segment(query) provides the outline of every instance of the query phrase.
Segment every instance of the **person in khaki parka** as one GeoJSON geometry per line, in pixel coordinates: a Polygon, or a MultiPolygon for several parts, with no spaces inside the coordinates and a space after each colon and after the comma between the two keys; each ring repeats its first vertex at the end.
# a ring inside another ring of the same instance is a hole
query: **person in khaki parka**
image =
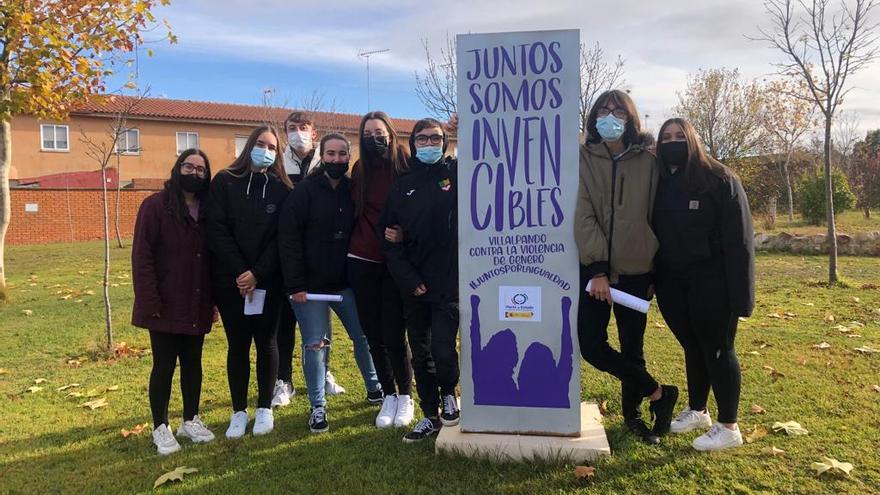
{"type": "Polygon", "coordinates": [[[611,89],[598,97],[588,116],[586,133],[587,141],[580,149],[579,188],[575,218],[575,238],[580,258],[581,291],[592,281],[591,291],[580,298],[578,313],[578,331],[581,353],[585,360],[598,369],[609,373],[622,381],[622,409],[626,427],[646,443],[658,444],[661,436],[668,433],[678,391],[674,386],[659,384],[646,370],[643,348],[646,315],[614,303],[610,293],[611,287],[644,299],[652,297],[652,261],[659,245],[650,227],[650,214],[658,178],[654,155],[642,146],[638,113],[630,97],[622,91],[611,89]],[[607,328],[613,308],[620,342],[620,351],[611,348],[608,342],[607,328]],[[650,411],[656,422],[651,429],[642,421],[640,407],[644,397],[650,397],[650,411]]]}

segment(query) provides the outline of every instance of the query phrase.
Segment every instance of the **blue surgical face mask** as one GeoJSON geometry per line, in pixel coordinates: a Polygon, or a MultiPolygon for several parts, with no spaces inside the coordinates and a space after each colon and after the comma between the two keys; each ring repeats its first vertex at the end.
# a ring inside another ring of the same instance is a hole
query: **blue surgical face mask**
{"type": "Polygon", "coordinates": [[[429,147],[416,148],[416,158],[421,162],[428,165],[435,164],[442,158],[443,154],[442,146],[429,146],[429,147]]]}
{"type": "Polygon", "coordinates": [[[625,130],[625,121],[616,117],[612,113],[606,116],[597,118],[596,125],[597,130],[601,138],[606,141],[617,141],[623,134],[625,130]]]}
{"type": "Polygon", "coordinates": [[[257,168],[267,168],[274,164],[276,156],[275,151],[259,147],[254,147],[251,152],[250,156],[253,166],[257,168]]]}

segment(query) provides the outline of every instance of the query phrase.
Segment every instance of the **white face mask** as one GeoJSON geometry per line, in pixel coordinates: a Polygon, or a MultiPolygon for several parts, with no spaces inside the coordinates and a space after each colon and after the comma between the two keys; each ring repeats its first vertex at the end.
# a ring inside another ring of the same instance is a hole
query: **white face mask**
{"type": "Polygon", "coordinates": [[[300,152],[309,150],[312,146],[312,140],[311,133],[302,131],[288,132],[288,144],[294,149],[300,152]]]}

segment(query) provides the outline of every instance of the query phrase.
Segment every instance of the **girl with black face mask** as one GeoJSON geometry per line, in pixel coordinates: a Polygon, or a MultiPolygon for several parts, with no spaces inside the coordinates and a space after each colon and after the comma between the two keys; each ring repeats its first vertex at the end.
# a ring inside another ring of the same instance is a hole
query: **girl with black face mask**
{"type": "Polygon", "coordinates": [[[656,293],[661,313],[685,352],[689,405],[671,422],[671,432],[678,433],[699,430],[709,430],[693,441],[693,448],[702,451],[719,450],[742,445],[742,436],[736,423],[741,383],[740,369],[734,346],[738,317],[750,315],[754,307],[754,261],[752,219],[747,199],[741,183],[732,171],[706,154],[692,125],[684,119],[667,120],[660,129],[658,140],[658,160],[661,176],[654,207],[653,227],[660,244],[656,259],[656,293]],[[714,393],[718,407],[717,421],[713,424],[707,404],[710,388],[714,393]]]}
{"type": "Polygon", "coordinates": [[[286,293],[300,327],[303,356],[303,371],[312,412],[308,421],[311,432],[318,433],[330,430],[325,397],[325,355],[331,344],[329,332],[329,310],[333,310],[341,321],[354,345],[354,356],[363,378],[368,401],[382,401],[382,392],[371,357],[368,343],[359,323],[354,293],[349,287],[345,272],[346,258],[354,220],[349,178],[345,175],[348,170],[350,156],[348,139],[339,134],[327,134],[320,141],[321,163],[317,170],[299,184],[285,201],[280,215],[278,241],[286,293]],[[328,294],[341,297],[341,301],[309,300],[308,294],[328,294]]]}
{"type": "MultiPolygon", "coordinates": [[[[360,126],[360,157],[354,166],[352,174],[352,197],[355,208],[355,222],[347,257],[348,280],[357,300],[358,315],[368,340],[371,354],[385,395],[375,423],[378,428],[409,426],[413,418],[412,380],[413,376],[410,353],[406,340],[402,298],[397,285],[389,272],[381,245],[385,232],[378,232],[378,225],[392,186],[397,177],[407,173],[407,151],[401,142],[388,116],[383,112],[371,112],[363,116],[360,126]]],[[[388,235],[400,236],[399,229],[391,228],[388,235]]]]}
{"type": "Polygon", "coordinates": [[[181,449],[169,425],[168,410],[174,372],[178,359],[181,367],[180,379],[183,396],[183,420],[176,435],[197,442],[207,442],[215,437],[198,417],[202,376],[201,359],[204,336],[211,329],[213,318],[209,252],[207,246],[204,203],[210,178],[209,158],[201,150],[189,149],[180,154],[162,191],[147,197],[140,207],[135,228],[132,255],[132,269],[135,295],[132,324],[149,330],[153,360],[149,384],[149,397],[154,426],[152,437],[159,453],[165,455],[181,449]]]}

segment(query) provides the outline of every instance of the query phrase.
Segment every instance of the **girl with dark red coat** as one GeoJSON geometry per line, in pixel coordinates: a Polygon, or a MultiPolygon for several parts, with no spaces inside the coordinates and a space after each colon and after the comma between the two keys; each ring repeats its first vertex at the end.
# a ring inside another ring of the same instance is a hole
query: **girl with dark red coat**
{"type": "Polygon", "coordinates": [[[183,421],[176,434],[198,443],[213,440],[214,436],[198,417],[202,375],[201,359],[204,337],[211,329],[213,317],[209,252],[207,246],[204,203],[210,180],[209,158],[201,150],[189,149],[180,154],[162,191],[151,195],[141,204],[135,228],[132,255],[132,269],[135,295],[132,324],[149,330],[153,360],[149,384],[149,396],[154,426],[152,437],[159,453],[164,455],[180,450],[180,445],[169,427],[168,410],[174,372],[178,359],[181,367],[180,379],[183,402],[183,421]]]}

